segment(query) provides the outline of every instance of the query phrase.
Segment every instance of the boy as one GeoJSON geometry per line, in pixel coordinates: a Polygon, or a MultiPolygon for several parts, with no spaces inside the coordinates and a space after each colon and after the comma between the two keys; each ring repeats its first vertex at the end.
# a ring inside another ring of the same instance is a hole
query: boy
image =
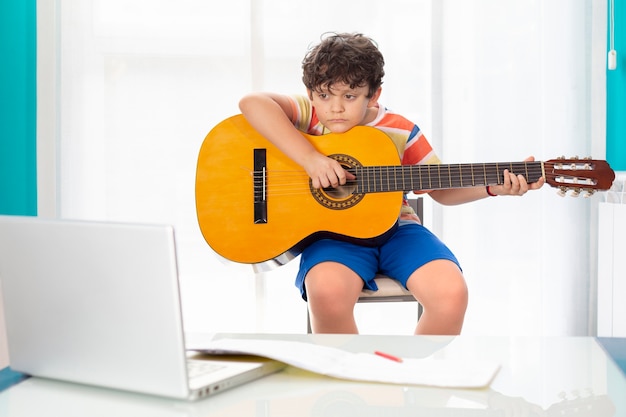
{"type": "MultiPolygon", "coordinates": [[[[324,36],[320,43],[308,51],[303,61],[303,80],[308,95],[295,97],[270,93],[256,93],[245,96],[239,103],[242,114],[257,131],[302,167],[311,178],[313,187],[335,187],[355,178],[336,161],[318,152],[300,131],[316,135],[345,132],[357,125],[373,126],[387,133],[397,146],[403,165],[440,162],[426,139],[415,124],[379,105],[378,100],[381,94],[384,60],[374,41],[360,34],[341,33],[324,36]]],[[[399,226],[389,239],[378,247],[367,247],[330,239],[318,240],[303,250],[296,282],[304,299],[308,301],[313,331],[317,333],[358,333],[353,311],[362,288],[375,289],[373,279],[378,271],[401,282],[423,306],[424,310],[415,330],[415,334],[460,334],[468,301],[468,290],[457,259],[440,240],[420,224],[419,219],[405,202],[399,213],[399,226]]],[[[495,195],[522,195],[530,189],[539,189],[543,184],[543,179],[529,186],[523,176],[505,171],[503,185],[429,191],[430,196],[441,204],[451,205],[469,202],[495,195]]]]}

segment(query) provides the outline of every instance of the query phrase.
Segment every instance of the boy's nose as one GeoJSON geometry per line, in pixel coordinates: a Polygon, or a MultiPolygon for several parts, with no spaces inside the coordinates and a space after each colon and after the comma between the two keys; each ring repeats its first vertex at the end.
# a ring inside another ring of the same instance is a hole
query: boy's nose
{"type": "Polygon", "coordinates": [[[331,110],[335,112],[339,112],[343,111],[343,105],[341,101],[336,99],[331,102],[331,110]]]}

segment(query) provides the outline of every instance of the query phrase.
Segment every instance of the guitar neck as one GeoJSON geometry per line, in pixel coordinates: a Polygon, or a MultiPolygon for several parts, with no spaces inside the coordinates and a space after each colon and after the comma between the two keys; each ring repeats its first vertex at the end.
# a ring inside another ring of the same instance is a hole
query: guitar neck
{"type": "Polygon", "coordinates": [[[482,163],[470,164],[443,164],[399,166],[379,166],[357,167],[349,169],[356,177],[356,193],[368,193],[398,191],[410,191],[457,188],[503,184],[503,171],[506,169],[519,175],[523,175],[528,183],[536,182],[545,175],[544,163],[539,161],[527,162],[482,163]]]}

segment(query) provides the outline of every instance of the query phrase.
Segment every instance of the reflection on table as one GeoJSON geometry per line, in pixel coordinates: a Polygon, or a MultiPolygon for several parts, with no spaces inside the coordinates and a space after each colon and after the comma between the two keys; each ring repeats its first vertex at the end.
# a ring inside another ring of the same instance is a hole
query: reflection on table
{"type": "Polygon", "coordinates": [[[448,389],[346,381],[322,376],[291,367],[279,373],[194,403],[190,403],[35,378],[28,379],[0,394],[0,415],[11,417],[40,415],[53,416],[79,416],[92,415],[115,416],[253,416],[260,417],[305,416],[443,416],[626,416],[626,379],[593,338],[510,338],[488,337],[430,338],[406,336],[333,336],[327,335],[301,336],[282,336],[292,340],[304,340],[357,352],[381,349],[405,357],[423,357],[431,354],[442,359],[449,358],[469,360],[487,358],[500,361],[502,368],[489,388],[474,390],[448,389]]]}

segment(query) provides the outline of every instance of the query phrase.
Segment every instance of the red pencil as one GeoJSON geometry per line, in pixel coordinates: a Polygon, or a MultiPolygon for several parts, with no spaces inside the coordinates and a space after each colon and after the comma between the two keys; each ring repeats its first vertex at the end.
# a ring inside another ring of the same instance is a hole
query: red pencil
{"type": "Polygon", "coordinates": [[[396,362],[401,363],[403,362],[403,359],[399,357],[383,352],[379,351],[377,351],[373,352],[377,355],[382,357],[396,362]]]}

